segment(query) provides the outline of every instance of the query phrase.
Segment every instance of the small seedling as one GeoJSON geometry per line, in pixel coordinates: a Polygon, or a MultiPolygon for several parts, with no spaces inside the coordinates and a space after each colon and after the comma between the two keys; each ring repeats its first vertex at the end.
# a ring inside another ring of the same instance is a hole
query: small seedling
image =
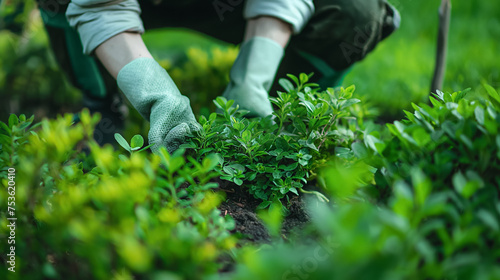
{"type": "Polygon", "coordinates": [[[126,141],[124,137],[118,133],[115,133],[114,136],[119,145],[131,154],[135,152],[140,152],[145,150],[149,148],[155,144],[151,144],[145,147],[143,147],[144,143],[144,138],[140,135],[134,135],[131,140],[130,144],[126,141]]]}

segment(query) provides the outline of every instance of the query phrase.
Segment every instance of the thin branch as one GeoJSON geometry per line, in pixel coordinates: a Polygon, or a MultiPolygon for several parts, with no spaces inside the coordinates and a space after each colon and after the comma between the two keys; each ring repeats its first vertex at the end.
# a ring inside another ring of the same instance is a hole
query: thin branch
{"type": "Polygon", "coordinates": [[[334,115],[325,126],[324,126],[322,131],[321,134],[322,139],[318,147],[318,151],[319,150],[325,141],[327,137],[328,132],[336,120],[337,119],[337,115],[334,115]]]}

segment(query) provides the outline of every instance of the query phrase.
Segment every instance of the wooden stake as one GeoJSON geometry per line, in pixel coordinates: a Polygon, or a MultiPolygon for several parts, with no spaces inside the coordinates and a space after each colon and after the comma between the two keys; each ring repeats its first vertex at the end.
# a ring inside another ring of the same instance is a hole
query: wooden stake
{"type": "Polygon", "coordinates": [[[431,92],[435,93],[437,89],[442,89],[445,74],[446,70],[446,64],[447,50],[449,29],[450,25],[451,11],[451,0],[442,0],[441,5],[439,9],[439,26],[437,42],[436,62],[435,67],[433,78],[431,86],[431,92]]]}

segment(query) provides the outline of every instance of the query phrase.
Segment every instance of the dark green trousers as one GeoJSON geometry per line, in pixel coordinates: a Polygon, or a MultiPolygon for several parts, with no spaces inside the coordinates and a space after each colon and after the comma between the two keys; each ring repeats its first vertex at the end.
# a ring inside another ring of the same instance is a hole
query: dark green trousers
{"type": "MultiPolygon", "coordinates": [[[[340,85],[345,75],[354,63],[363,59],[381,41],[390,35],[397,27],[394,20],[395,10],[384,0],[314,0],[315,12],[311,19],[300,34],[293,36],[286,50],[285,55],[277,74],[277,78],[285,77],[287,73],[297,75],[303,72],[307,73],[314,72],[313,81],[318,83],[323,87],[330,87],[340,85]]],[[[142,17],[146,29],[152,29],[162,27],[180,27],[192,29],[226,42],[237,44],[242,42],[246,23],[242,16],[245,1],[211,0],[170,1],[164,0],[157,4],[153,4],[154,0],[140,2],[143,12],[142,17]]],[[[281,89],[276,78],[270,94],[272,94],[281,89]]]]}

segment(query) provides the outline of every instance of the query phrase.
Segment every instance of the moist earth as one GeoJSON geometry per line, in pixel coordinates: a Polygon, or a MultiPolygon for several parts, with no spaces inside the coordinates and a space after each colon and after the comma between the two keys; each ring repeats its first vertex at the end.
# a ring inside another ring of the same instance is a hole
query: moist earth
{"type": "MultiPolygon", "coordinates": [[[[267,243],[271,242],[271,238],[264,224],[257,216],[257,207],[262,201],[255,198],[245,189],[245,186],[239,186],[228,181],[218,180],[219,186],[219,190],[226,193],[226,201],[222,202],[219,208],[223,216],[229,215],[235,220],[235,228],[233,232],[242,234],[244,239],[252,242],[261,243],[267,243]]],[[[281,234],[285,239],[296,231],[300,230],[309,221],[310,217],[306,210],[302,196],[293,196],[290,200],[288,207],[289,212],[284,218],[281,234]]]]}

